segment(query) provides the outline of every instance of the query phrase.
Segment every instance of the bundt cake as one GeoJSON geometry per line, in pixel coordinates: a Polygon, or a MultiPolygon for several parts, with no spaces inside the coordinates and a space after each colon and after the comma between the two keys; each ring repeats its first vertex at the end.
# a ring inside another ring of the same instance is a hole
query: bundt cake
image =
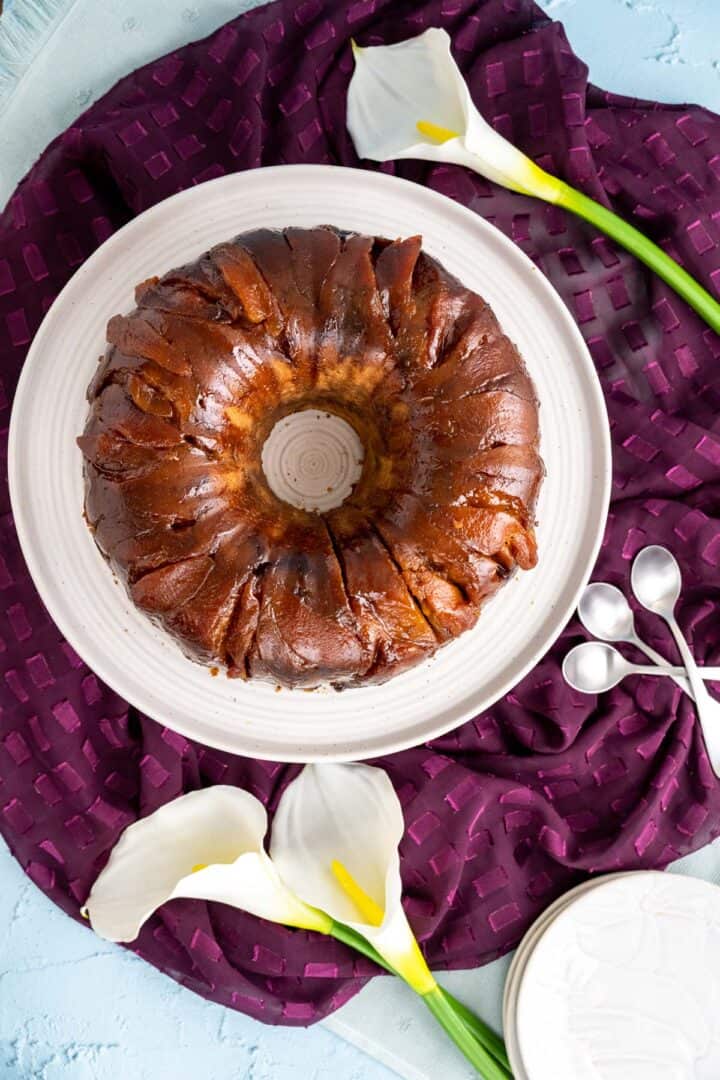
{"type": "Polygon", "coordinates": [[[421,249],[421,238],[390,240],[319,227],[253,231],[216,246],[195,262],[138,285],[135,310],[109,320],[108,347],[88,391],[90,413],[79,445],[85,458],[87,519],[101,551],[124,580],[134,602],[172,634],[192,659],[225,666],[229,675],[309,688],[325,682],[338,687],[382,681],[421,660],[475,624],[482,605],[515,568],[535,565],[534,509],[544,470],[538,452],[538,414],[533,385],[515,347],[501,331],[490,307],[421,249]],[[340,506],[320,512],[283,502],[265,479],[262,450],[277,422],[305,409],[341,418],[357,433],[364,453],[359,476],[340,506]]]}

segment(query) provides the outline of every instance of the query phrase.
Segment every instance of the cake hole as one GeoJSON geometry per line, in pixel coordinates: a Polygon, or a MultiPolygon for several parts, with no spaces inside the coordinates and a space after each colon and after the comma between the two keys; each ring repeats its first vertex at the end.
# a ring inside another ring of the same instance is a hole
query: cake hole
{"type": "Polygon", "coordinates": [[[336,508],[346,500],[359,480],[362,473],[364,454],[363,446],[354,428],[346,421],[333,413],[316,409],[305,409],[284,417],[276,423],[263,445],[261,459],[268,486],[279,499],[297,508],[311,512],[324,513],[336,508]]]}

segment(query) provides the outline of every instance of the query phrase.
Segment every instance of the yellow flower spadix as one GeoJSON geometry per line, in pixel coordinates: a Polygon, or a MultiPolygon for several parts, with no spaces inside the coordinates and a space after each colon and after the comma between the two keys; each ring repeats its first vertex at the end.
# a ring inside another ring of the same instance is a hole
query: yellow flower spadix
{"type": "Polygon", "coordinates": [[[363,920],[373,926],[380,926],[384,918],[384,911],[361,887],[342,863],[334,859],[331,864],[331,870],[342,889],[353,902],[357,908],[363,920]]]}
{"type": "MultiPolygon", "coordinates": [[[[409,941],[405,941],[404,948],[396,956],[387,951],[386,956],[389,962],[394,964],[397,971],[417,993],[424,995],[436,989],[436,981],[429,969],[416,941],[412,935],[408,935],[409,941]]],[[[364,922],[374,927],[381,927],[385,917],[385,911],[366,893],[340,860],[331,860],[331,871],[343,891],[352,901],[364,922]]]]}
{"type": "Polygon", "coordinates": [[[459,133],[425,120],[421,120],[416,123],[417,130],[422,134],[441,144],[459,136],[459,133]]]}

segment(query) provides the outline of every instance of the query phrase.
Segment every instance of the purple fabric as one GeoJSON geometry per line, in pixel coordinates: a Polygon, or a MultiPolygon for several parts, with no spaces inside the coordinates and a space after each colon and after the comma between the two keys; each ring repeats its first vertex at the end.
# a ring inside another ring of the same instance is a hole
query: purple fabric
{"type": "MultiPolygon", "coordinates": [[[[176,191],[224,173],[286,161],[359,165],[344,124],[351,35],[364,44],[398,41],[432,26],[446,26],[476,102],[497,127],[544,165],[636,221],[713,291],[720,291],[720,119],[702,109],[660,106],[613,97],[587,85],[585,67],[572,53],[561,29],[528,0],[355,0],[284,0],[235,20],[207,40],[184,48],[127,77],[52,144],[20,186],[0,221],[0,425],[6,430],[13,391],[30,341],[53,298],[83,260],[127,219],[176,191]]],[[[541,909],[588,871],[659,866],[706,843],[720,832],[720,787],[710,769],[692,707],[670,680],[631,680],[598,699],[573,694],[562,682],[559,660],[582,633],[574,620],[536,670],[498,705],[443,739],[383,760],[402,799],[407,824],[402,863],[408,913],[434,967],[465,967],[484,963],[512,947],[541,909]]],[[[612,423],[615,464],[613,503],[596,576],[626,587],[630,559],[646,542],[666,542],[679,556],[686,582],[680,618],[700,658],[720,662],[720,341],[678,298],[628,255],[564,212],[494,187],[464,169],[404,161],[389,170],[459,200],[509,234],[546,273],[579,321],[603,382],[612,423]]],[[[68,647],[42,607],[20,555],[3,479],[0,561],[0,828],[16,857],[36,884],[73,917],[124,826],[186,790],[219,782],[244,785],[272,808],[295,767],[237,758],[190,742],[137,713],[98,680],[68,647]]],[[[148,921],[135,947],[144,958],[205,996],[271,1023],[308,1024],[350,998],[374,968],[332,940],[267,924],[224,906],[176,900],[148,921]]],[[[658,619],[640,619],[652,643],[668,650],[669,639],[658,619]]]]}

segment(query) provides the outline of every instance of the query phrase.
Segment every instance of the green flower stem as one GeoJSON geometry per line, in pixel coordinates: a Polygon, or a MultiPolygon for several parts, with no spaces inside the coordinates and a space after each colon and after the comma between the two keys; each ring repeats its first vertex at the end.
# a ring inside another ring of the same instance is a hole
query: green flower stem
{"type": "Polygon", "coordinates": [[[463,1054],[484,1080],[511,1080],[511,1073],[496,1060],[482,1044],[478,1042],[455,1011],[439,986],[422,996],[422,1000],[463,1054]]]}
{"type": "MultiPolygon", "coordinates": [[[[508,174],[502,182],[510,189],[561,206],[589,222],[624,247],[644,263],[672,288],[699,314],[716,333],[720,333],[720,303],[686,271],[657,245],[636,228],[607,208],[557,177],[547,172],[531,160],[518,152],[522,166],[516,170],[517,175],[508,174]]],[[[459,133],[421,119],[416,125],[420,133],[434,142],[441,144],[458,137],[459,133]]],[[[478,166],[470,165],[481,175],[486,175],[483,158],[477,154],[478,166]]]]}
{"type": "MultiPolygon", "coordinates": [[[[439,986],[440,992],[474,1037],[505,1071],[501,1075],[507,1077],[511,1076],[509,1062],[505,1046],[501,1037],[447,990],[439,986]]],[[[367,940],[344,924],[333,922],[331,933],[334,937],[362,954],[393,975],[397,973],[384,960],[367,940]]]]}
{"type": "Polygon", "coordinates": [[[501,1037],[445,988],[440,986],[441,991],[446,999],[478,1041],[491,1053],[498,1063],[509,1072],[510,1066],[504,1042],[501,1037]]]}
{"type": "Polygon", "coordinates": [[[613,212],[563,181],[553,178],[556,185],[557,197],[553,202],[589,222],[628,250],[651,269],[697,312],[716,333],[720,333],[720,303],[684,269],[658,246],[635,227],[613,212]]]}

